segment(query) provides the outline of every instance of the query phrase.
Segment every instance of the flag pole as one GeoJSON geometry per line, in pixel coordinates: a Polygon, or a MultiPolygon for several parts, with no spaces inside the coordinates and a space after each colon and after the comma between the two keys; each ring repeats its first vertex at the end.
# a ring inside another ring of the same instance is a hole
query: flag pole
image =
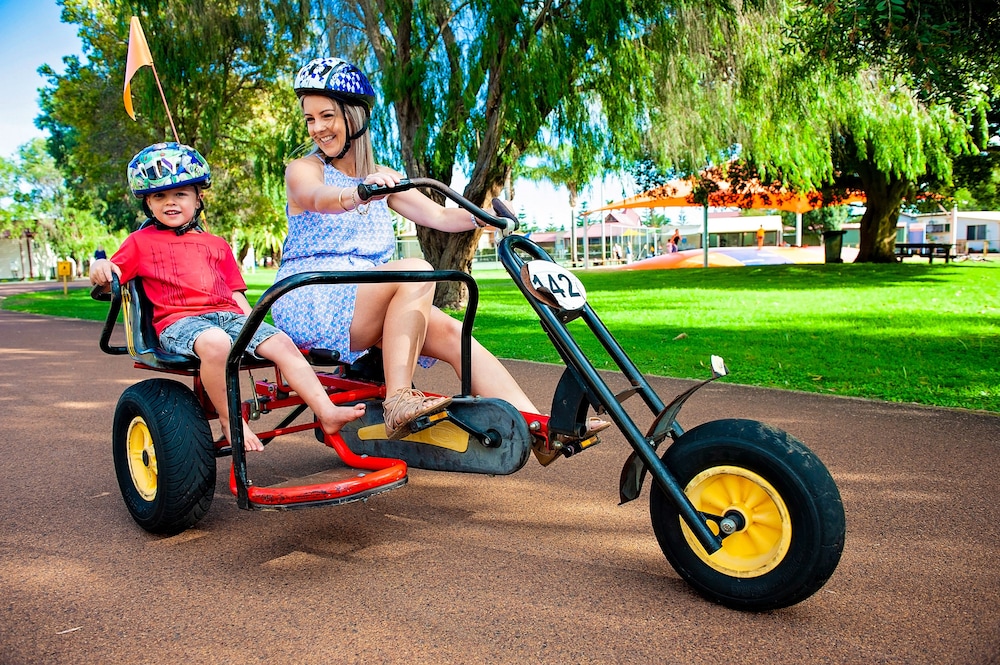
{"type": "Polygon", "coordinates": [[[127,113],[134,121],[136,118],[131,99],[130,82],[137,70],[147,65],[151,67],[176,143],[180,143],[179,138],[165,94],[148,46],[141,24],[137,16],[132,16],[130,24],[125,74],[125,83],[123,91],[123,102],[127,113]]]}
{"type": "Polygon", "coordinates": [[[178,135],[163,89],[154,64],[151,61],[150,65],[165,108],[168,119],[176,142],[180,143],[178,135]]]}

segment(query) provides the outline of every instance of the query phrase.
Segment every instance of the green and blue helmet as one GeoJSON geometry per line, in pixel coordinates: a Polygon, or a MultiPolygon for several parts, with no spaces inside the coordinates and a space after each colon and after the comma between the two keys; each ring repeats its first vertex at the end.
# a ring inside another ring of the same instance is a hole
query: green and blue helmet
{"type": "Polygon", "coordinates": [[[127,175],[129,186],[134,196],[140,198],[153,193],[189,185],[196,185],[204,189],[210,188],[211,174],[207,161],[198,151],[186,145],[175,142],[165,142],[152,145],[137,153],[128,164],[127,175]]]}

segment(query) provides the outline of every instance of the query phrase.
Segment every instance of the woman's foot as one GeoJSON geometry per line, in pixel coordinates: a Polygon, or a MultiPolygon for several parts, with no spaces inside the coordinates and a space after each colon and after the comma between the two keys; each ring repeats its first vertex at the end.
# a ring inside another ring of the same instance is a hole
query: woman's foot
{"type": "Polygon", "coordinates": [[[405,437],[410,432],[409,425],[419,417],[435,413],[444,409],[452,402],[452,397],[429,397],[414,389],[399,389],[393,395],[386,398],[383,403],[386,434],[388,440],[397,440],[405,437]]]}

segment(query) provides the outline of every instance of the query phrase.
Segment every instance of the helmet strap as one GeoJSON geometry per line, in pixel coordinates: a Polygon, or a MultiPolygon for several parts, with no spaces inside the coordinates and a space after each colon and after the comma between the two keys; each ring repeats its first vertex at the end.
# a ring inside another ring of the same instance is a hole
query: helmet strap
{"type": "MultiPolygon", "coordinates": [[[[338,160],[343,158],[350,149],[352,141],[358,139],[368,130],[370,122],[370,113],[365,106],[365,120],[361,128],[353,134],[347,134],[343,148],[336,157],[329,158],[324,155],[324,160],[328,165],[332,165],[331,160],[338,160]]],[[[349,126],[343,102],[337,98],[337,102],[339,106],[344,120],[345,128],[349,126]]]]}
{"type": "Polygon", "coordinates": [[[158,230],[174,232],[176,236],[180,236],[191,230],[203,231],[200,225],[199,218],[204,209],[204,205],[203,201],[199,200],[199,205],[191,220],[179,227],[172,227],[160,222],[153,214],[143,197],[142,206],[143,210],[149,219],[158,230]]]}

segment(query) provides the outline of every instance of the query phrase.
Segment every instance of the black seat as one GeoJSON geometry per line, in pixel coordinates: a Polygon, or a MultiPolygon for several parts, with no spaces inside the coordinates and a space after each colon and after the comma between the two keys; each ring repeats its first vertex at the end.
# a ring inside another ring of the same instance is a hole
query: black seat
{"type": "Polygon", "coordinates": [[[137,361],[154,368],[178,370],[196,370],[201,363],[198,359],[179,354],[170,353],[159,347],[159,340],[153,325],[153,308],[142,286],[140,278],[135,278],[128,282],[122,292],[127,347],[130,356],[137,361]]]}

